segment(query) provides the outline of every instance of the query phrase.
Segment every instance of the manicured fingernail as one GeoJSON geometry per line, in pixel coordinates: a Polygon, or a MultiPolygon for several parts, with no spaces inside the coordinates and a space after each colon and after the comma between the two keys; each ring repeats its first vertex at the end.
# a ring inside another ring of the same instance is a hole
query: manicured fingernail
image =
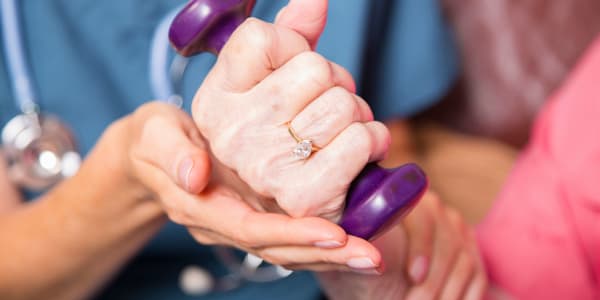
{"type": "Polygon", "coordinates": [[[347,261],[347,265],[351,268],[356,269],[372,269],[376,267],[375,263],[369,258],[367,257],[355,257],[357,258],[352,258],[347,261]]]}
{"type": "Polygon", "coordinates": [[[188,157],[183,160],[180,164],[178,170],[178,175],[180,183],[183,184],[184,188],[189,191],[190,185],[190,175],[194,166],[194,161],[190,158],[188,157]]]}
{"type": "Polygon", "coordinates": [[[358,274],[369,275],[373,275],[378,276],[383,274],[375,268],[372,269],[353,269],[353,272],[358,274]]]}
{"type": "Polygon", "coordinates": [[[418,256],[412,263],[409,270],[409,273],[411,277],[414,282],[421,282],[424,278],[426,274],[427,270],[427,262],[426,258],[422,256],[418,256]]]}
{"type": "Polygon", "coordinates": [[[329,240],[327,241],[319,241],[315,243],[315,246],[321,248],[329,249],[334,248],[338,248],[344,245],[340,242],[335,240],[329,240]]]}

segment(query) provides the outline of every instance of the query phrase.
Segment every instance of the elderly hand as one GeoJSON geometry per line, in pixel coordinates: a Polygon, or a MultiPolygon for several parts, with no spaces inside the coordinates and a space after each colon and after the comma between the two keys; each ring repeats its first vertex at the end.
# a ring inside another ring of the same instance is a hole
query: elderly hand
{"type": "Polygon", "coordinates": [[[471,231],[457,212],[445,206],[432,194],[428,192],[414,210],[403,222],[374,242],[382,253],[386,268],[382,276],[368,276],[336,272],[319,273],[319,277],[324,288],[331,299],[461,299],[471,300],[482,299],[487,287],[487,278],[478,251],[476,242],[471,231]]]}
{"type": "Polygon", "coordinates": [[[327,1],[292,1],[279,15],[274,25],[250,18],[236,30],[221,52],[217,62],[196,94],[193,106],[194,120],[209,143],[216,158],[239,175],[263,200],[254,207],[264,207],[275,199],[279,207],[292,217],[319,216],[336,222],[341,215],[349,185],[367,163],[380,160],[385,156],[390,142],[389,132],[381,123],[373,121],[373,115],[365,101],[356,95],[353,79],[347,71],[312,50],[324,27],[327,13],[327,1]],[[291,152],[298,143],[287,130],[290,125],[299,139],[308,139],[320,149],[306,159],[295,157],[291,152]]]}
{"type": "Polygon", "coordinates": [[[193,237],[201,243],[209,245],[215,244],[231,246],[254,254],[269,262],[293,268],[298,265],[308,266],[312,269],[329,270],[334,269],[363,271],[378,267],[381,258],[376,248],[365,241],[354,237],[348,237],[340,227],[324,219],[315,217],[295,218],[281,214],[258,211],[249,205],[241,188],[243,183],[236,181],[236,176],[215,162],[211,163],[210,155],[198,130],[189,116],[174,106],[162,103],[150,103],[139,108],[136,112],[113,125],[102,139],[118,137],[111,145],[121,145],[124,149],[114,149],[120,153],[128,153],[121,163],[128,172],[128,178],[148,191],[145,197],[158,200],[171,220],[188,228],[193,237]]]}

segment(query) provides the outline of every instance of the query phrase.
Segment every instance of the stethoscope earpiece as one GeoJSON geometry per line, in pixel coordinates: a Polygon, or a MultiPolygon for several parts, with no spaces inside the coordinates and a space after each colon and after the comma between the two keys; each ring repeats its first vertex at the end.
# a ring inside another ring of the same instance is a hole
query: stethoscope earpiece
{"type": "Polygon", "coordinates": [[[57,183],[64,178],[72,176],[78,169],[81,163],[81,158],[77,151],[77,147],[72,134],[68,127],[53,116],[31,113],[19,115],[10,120],[2,130],[2,145],[8,164],[10,178],[20,186],[32,190],[43,190],[57,183]]]}

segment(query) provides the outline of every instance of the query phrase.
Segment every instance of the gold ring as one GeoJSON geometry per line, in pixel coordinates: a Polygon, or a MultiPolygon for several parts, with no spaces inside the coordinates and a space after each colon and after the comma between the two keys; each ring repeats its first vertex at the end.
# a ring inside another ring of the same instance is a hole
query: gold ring
{"type": "Polygon", "coordinates": [[[291,136],[297,143],[294,147],[292,152],[295,157],[302,159],[306,159],[310,157],[313,153],[319,151],[321,148],[313,144],[312,140],[300,138],[296,133],[292,127],[291,121],[284,124],[288,127],[288,131],[291,136]]]}

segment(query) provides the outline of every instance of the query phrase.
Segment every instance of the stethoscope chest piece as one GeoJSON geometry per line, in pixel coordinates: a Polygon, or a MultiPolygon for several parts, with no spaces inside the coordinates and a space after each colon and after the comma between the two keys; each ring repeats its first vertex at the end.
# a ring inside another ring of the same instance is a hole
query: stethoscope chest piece
{"type": "Polygon", "coordinates": [[[55,117],[51,115],[32,113],[18,115],[10,120],[2,130],[2,145],[8,164],[10,178],[20,186],[34,191],[48,188],[63,179],[72,176],[78,169],[81,163],[81,158],[77,151],[75,140],[69,128],[55,117]]]}

